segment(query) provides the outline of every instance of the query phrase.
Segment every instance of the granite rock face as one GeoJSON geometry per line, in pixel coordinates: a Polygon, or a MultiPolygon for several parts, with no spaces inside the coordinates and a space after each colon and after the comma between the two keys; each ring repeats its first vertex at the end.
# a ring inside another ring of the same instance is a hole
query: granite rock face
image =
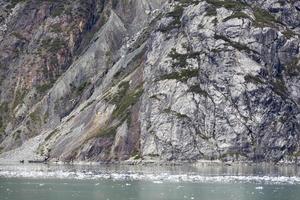
{"type": "Polygon", "coordinates": [[[0,12],[0,30],[1,120],[0,147],[3,159],[36,158],[45,157],[51,160],[74,161],[114,161],[129,160],[194,161],[203,159],[210,160],[271,161],[296,161],[300,153],[299,139],[300,129],[300,55],[299,51],[300,35],[300,4],[296,1],[270,0],[266,1],[176,0],[172,1],[146,0],[117,1],[113,0],[65,1],[2,1],[0,12]]]}

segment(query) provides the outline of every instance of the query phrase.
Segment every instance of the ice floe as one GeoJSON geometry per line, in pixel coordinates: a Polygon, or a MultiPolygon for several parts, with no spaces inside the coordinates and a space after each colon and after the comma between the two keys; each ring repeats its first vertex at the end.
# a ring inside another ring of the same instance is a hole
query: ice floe
{"type": "MultiPolygon", "coordinates": [[[[159,184],[166,182],[183,182],[206,183],[245,183],[268,184],[300,184],[300,176],[268,175],[243,175],[217,174],[209,175],[187,172],[185,173],[181,171],[180,173],[167,171],[168,172],[152,170],[154,171],[117,170],[107,169],[106,170],[100,169],[99,170],[84,168],[86,169],[77,169],[65,167],[58,168],[48,167],[43,165],[34,167],[30,166],[10,166],[0,165],[0,178],[22,178],[45,179],[62,179],[95,180],[107,180],[126,181],[126,186],[130,186],[129,181],[141,180],[144,181],[150,181],[154,183],[159,184]]],[[[256,186],[255,190],[262,190],[263,186],[256,186]]]]}

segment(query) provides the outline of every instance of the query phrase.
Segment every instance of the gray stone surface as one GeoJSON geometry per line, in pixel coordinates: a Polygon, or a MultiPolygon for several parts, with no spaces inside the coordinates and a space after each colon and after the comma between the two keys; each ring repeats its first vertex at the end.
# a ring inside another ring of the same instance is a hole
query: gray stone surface
{"type": "Polygon", "coordinates": [[[27,157],[44,156],[53,161],[100,161],[107,162],[129,160],[133,162],[140,160],[183,161],[211,160],[268,161],[295,161],[300,155],[299,139],[300,129],[300,87],[299,22],[300,14],[298,2],[266,1],[223,1],[217,0],[197,1],[162,1],[135,0],[131,1],[106,1],[102,3],[75,1],[69,4],[73,10],[64,12],[54,17],[48,9],[61,3],[45,2],[35,5],[33,1],[25,1],[17,4],[12,10],[0,11],[3,20],[0,20],[0,53],[0,64],[8,67],[0,68],[3,79],[1,83],[1,111],[2,127],[0,136],[2,159],[19,159],[15,152],[24,152],[27,157]],[[43,47],[47,49],[57,37],[69,42],[57,49],[39,50],[40,41],[49,38],[54,38],[43,47]],[[38,14],[32,20],[20,17],[26,15],[28,9],[34,9],[38,14]],[[74,10],[85,5],[90,12],[79,15],[74,10]],[[50,33],[53,28],[62,27],[62,33],[50,33]],[[47,63],[47,58],[56,58],[57,64],[47,63]],[[70,20],[73,12],[79,18],[75,21],[70,20]],[[8,49],[21,49],[17,53],[8,49]],[[23,32],[17,31],[21,29],[28,30],[23,32]]]}

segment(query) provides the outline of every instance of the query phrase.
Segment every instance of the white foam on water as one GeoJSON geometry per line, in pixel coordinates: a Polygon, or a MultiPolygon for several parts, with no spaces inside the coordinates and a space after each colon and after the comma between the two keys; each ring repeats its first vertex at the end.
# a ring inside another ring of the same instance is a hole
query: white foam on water
{"type": "Polygon", "coordinates": [[[188,174],[166,172],[148,171],[141,171],[137,172],[128,170],[129,171],[120,170],[122,171],[102,170],[80,170],[72,168],[53,168],[42,165],[33,167],[31,166],[10,166],[0,165],[0,177],[9,178],[21,178],[44,179],[67,179],[90,180],[103,180],[126,181],[126,186],[129,186],[128,181],[133,181],[137,180],[142,181],[150,181],[156,184],[160,184],[166,182],[183,182],[206,183],[254,183],[259,185],[255,189],[260,191],[264,188],[258,184],[300,184],[300,176],[280,176],[240,175],[203,175],[192,173],[186,173],[188,174]]]}
{"type": "Polygon", "coordinates": [[[153,183],[158,184],[162,184],[164,182],[160,181],[153,181],[153,183]]]}
{"type": "MultiPolygon", "coordinates": [[[[259,183],[270,184],[300,184],[300,177],[293,176],[293,177],[280,176],[276,177],[268,176],[210,176],[182,174],[172,174],[164,173],[158,174],[144,173],[146,174],[138,173],[112,173],[104,172],[106,173],[84,172],[80,172],[56,171],[10,171],[0,170],[0,177],[11,178],[24,178],[47,179],[51,178],[60,179],[77,179],[82,180],[87,179],[96,180],[100,179],[109,180],[117,180],[126,181],[139,180],[152,181],[153,183],[160,184],[164,182],[185,182],[208,183],[254,183],[261,184],[259,183]]],[[[254,189],[260,190],[264,188],[263,187],[259,186],[254,189]]]]}

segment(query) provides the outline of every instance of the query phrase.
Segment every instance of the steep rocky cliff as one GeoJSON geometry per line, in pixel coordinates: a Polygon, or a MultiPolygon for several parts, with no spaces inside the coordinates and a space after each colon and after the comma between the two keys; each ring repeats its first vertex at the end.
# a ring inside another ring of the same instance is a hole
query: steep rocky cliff
{"type": "Polygon", "coordinates": [[[31,159],[37,157],[46,157],[52,160],[70,161],[75,160],[101,161],[138,160],[187,161],[206,160],[294,161],[300,156],[300,55],[299,51],[300,35],[300,1],[266,0],[172,0],[64,0],[0,0],[0,104],[0,149],[3,159],[31,159]]]}

